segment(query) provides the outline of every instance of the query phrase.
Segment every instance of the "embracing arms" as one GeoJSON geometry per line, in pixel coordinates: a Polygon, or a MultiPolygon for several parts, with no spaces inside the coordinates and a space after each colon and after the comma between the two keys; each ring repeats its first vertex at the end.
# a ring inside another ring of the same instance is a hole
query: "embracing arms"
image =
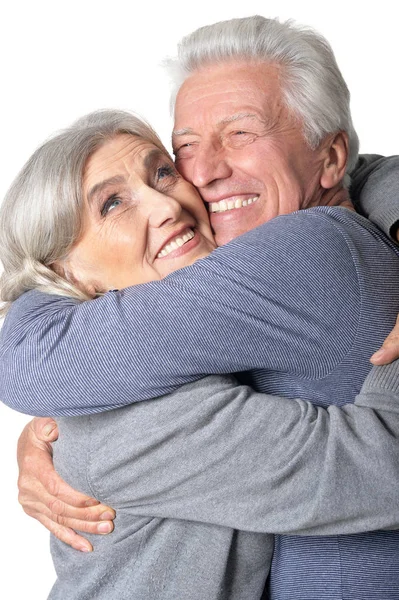
{"type": "MultiPolygon", "coordinates": [[[[184,387],[170,396],[87,417],[61,418],[60,423],[61,436],[55,447],[58,469],[73,486],[97,496],[104,502],[133,515],[188,519],[255,531],[317,535],[351,533],[399,526],[399,506],[397,501],[399,417],[398,362],[387,367],[373,369],[354,405],[324,409],[303,401],[258,394],[247,388],[216,377],[210,377],[184,387]],[[89,453],[93,458],[86,467],[90,486],[78,475],[83,469],[77,467],[89,453]]],[[[37,508],[39,517],[61,539],[79,550],[89,543],[59,522],[55,524],[47,518],[48,506],[37,508]]],[[[96,534],[98,523],[67,521],[68,525],[96,534]]],[[[45,476],[39,466],[48,457],[38,452],[37,478],[45,476]]],[[[88,509],[73,509],[66,507],[68,515],[77,515],[88,509]]]]}
{"type": "MultiPolygon", "coordinates": [[[[97,522],[99,513],[106,510],[100,506],[98,512],[89,514],[86,508],[73,508],[68,505],[83,506],[85,501],[90,499],[80,500],[80,496],[76,493],[72,497],[68,486],[58,478],[54,470],[49,468],[45,450],[37,447],[37,438],[30,425],[21,438],[20,446],[24,450],[20,452],[21,475],[20,480],[20,497],[26,511],[44,522],[45,513],[53,519],[48,522],[49,528],[66,542],[78,548],[84,541],[61,523],[65,523],[73,527],[75,526],[83,531],[97,532],[97,522]],[[79,523],[58,513],[66,514],[69,518],[78,515],[79,523]],[[43,486],[48,489],[46,493],[38,490],[43,486]],[[60,491],[56,496],[52,496],[51,491],[60,491]],[[54,507],[54,511],[48,507],[54,507]]],[[[391,227],[399,218],[399,210],[391,209],[390,205],[398,199],[394,188],[399,189],[399,161],[396,156],[386,160],[384,165],[378,156],[374,162],[368,158],[360,164],[360,170],[353,177],[353,189],[357,195],[364,189],[366,195],[363,212],[393,234],[391,227]],[[369,204],[376,197],[375,208],[382,216],[374,216],[369,204]],[[389,178],[389,189],[392,195],[387,194],[381,175],[389,178]],[[364,186],[360,177],[365,174],[371,176],[369,186],[364,186]],[[384,225],[384,215],[388,215],[388,220],[384,225]]],[[[392,360],[398,356],[399,336],[396,332],[398,326],[384,344],[385,350],[374,362],[381,365],[384,361],[392,360]]],[[[38,434],[48,441],[52,441],[53,437],[47,437],[43,432],[43,428],[46,424],[45,420],[35,420],[34,425],[38,434]]],[[[362,196],[359,203],[362,204],[362,196]]]]}
{"type": "Polygon", "coordinates": [[[378,226],[389,236],[398,242],[399,207],[399,156],[384,157],[377,155],[360,155],[355,169],[351,174],[350,194],[357,210],[378,226]]]}
{"type": "Polygon", "coordinates": [[[263,533],[320,534],[350,533],[399,526],[399,505],[396,498],[399,467],[396,454],[399,431],[399,402],[389,393],[380,393],[380,409],[375,412],[367,404],[377,406],[368,386],[357,400],[360,406],[331,407],[323,409],[306,402],[259,394],[244,386],[238,386],[229,379],[212,376],[182,387],[170,396],[95,415],[59,419],[60,437],[54,447],[56,467],[71,484],[95,495],[126,514],[197,521],[263,533]],[[385,424],[389,420],[390,435],[386,435],[385,424]],[[375,430],[377,435],[365,434],[375,430]]]}
{"type": "MultiPolygon", "coordinates": [[[[106,294],[95,300],[81,303],[62,297],[30,292],[16,301],[7,316],[2,330],[0,395],[11,408],[39,416],[67,416],[99,412],[163,395],[207,374],[252,371],[259,369],[286,374],[297,382],[319,381],[336,369],[361,335],[358,319],[363,318],[360,285],[357,268],[335,215],[348,221],[363,220],[345,209],[324,209],[300,212],[275,219],[237,239],[189,267],[176,272],[166,279],[106,294]]],[[[389,330],[390,321],[386,318],[381,328],[372,323],[377,337],[374,348],[389,330]]],[[[397,259],[391,251],[389,268],[394,271],[397,259]]],[[[306,398],[322,403],[319,392],[306,398]]],[[[389,289],[392,315],[395,298],[389,289]]],[[[357,223],[357,231],[363,236],[364,225],[357,223]]],[[[378,269],[373,280],[383,277],[378,269]]],[[[388,289],[386,283],[380,298],[388,289]]],[[[311,394],[315,386],[307,386],[311,394]]]]}
{"type": "MultiPolygon", "coordinates": [[[[399,156],[384,157],[377,155],[360,155],[355,169],[351,174],[351,185],[350,190],[351,196],[357,210],[381,228],[386,235],[390,236],[395,242],[399,241],[399,156]]],[[[385,340],[381,348],[371,358],[372,364],[382,365],[399,358],[399,316],[395,327],[385,340]]]]}

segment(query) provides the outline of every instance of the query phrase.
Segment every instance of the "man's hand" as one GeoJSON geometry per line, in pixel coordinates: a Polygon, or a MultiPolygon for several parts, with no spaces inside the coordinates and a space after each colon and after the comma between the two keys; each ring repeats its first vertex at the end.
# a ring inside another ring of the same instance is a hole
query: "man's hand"
{"type": "Polygon", "coordinates": [[[53,465],[51,442],[56,440],[58,436],[57,424],[51,419],[47,418],[35,418],[26,425],[19,439],[17,453],[19,469],[19,501],[27,514],[35,518],[60,540],[78,550],[86,552],[92,551],[92,545],[83,537],[77,534],[74,530],[90,533],[103,534],[111,532],[113,528],[114,510],[101,504],[96,500],[76,491],[63,481],[56,472],[53,465]]]}
{"type": "Polygon", "coordinates": [[[396,323],[394,328],[385,340],[382,346],[371,358],[371,362],[375,365],[382,365],[390,363],[399,358],[399,315],[396,320],[396,323]]]}

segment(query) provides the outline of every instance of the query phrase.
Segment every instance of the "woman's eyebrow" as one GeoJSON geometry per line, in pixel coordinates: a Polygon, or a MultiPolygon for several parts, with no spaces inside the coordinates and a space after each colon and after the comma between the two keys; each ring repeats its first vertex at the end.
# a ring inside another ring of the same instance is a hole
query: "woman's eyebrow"
{"type": "Polygon", "coordinates": [[[158,162],[160,158],[168,158],[168,155],[163,151],[157,148],[153,149],[147,153],[143,161],[143,165],[146,171],[149,170],[155,166],[158,162]]]}
{"type": "Polygon", "coordinates": [[[90,189],[87,196],[88,198],[88,202],[91,203],[95,197],[101,193],[106,187],[117,184],[121,184],[126,182],[124,175],[118,175],[110,178],[97,183],[90,189]]]}

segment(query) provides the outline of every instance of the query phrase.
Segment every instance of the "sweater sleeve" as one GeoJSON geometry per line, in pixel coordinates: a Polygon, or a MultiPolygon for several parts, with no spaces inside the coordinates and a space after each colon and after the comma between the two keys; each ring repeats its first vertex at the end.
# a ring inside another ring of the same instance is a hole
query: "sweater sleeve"
{"type": "Polygon", "coordinates": [[[373,222],[397,243],[396,234],[399,222],[399,156],[385,157],[374,155],[361,155],[357,164],[351,175],[351,182],[350,193],[357,210],[373,222]]]}
{"type": "Polygon", "coordinates": [[[399,402],[393,403],[390,409],[372,410],[368,407],[348,405],[340,409],[334,406],[324,409],[301,400],[292,400],[259,394],[244,386],[237,386],[229,379],[213,376],[183,387],[166,398],[141,403],[106,413],[60,420],[60,437],[55,447],[56,465],[73,486],[83,485],[79,465],[87,459],[87,480],[91,482],[89,492],[116,509],[132,515],[189,520],[259,532],[320,535],[355,533],[399,526],[399,507],[392,482],[398,480],[397,440],[399,435],[399,402]],[[383,423],[389,419],[389,432],[383,423]]]}
{"type": "Polygon", "coordinates": [[[349,247],[344,236],[324,213],[302,211],[275,219],[220,248],[206,258],[173,274],[164,280],[108,293],[103,297],[79,304],[65,298],[34,293],[27,294],[7,317],[2,330],[0,396],[10,407],[29,414],[54,416],[93,413],[160,396],[208,374],[218,374],[260,369],[282,371],[301,378],[323,378],[338,365],[353,343],[360,312],[360,300],[358,276],[349,247]]]}

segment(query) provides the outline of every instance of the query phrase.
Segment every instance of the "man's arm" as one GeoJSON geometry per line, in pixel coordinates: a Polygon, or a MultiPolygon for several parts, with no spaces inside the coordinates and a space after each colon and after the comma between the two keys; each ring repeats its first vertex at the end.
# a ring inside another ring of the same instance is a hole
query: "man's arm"
{"type": "Polygon", "coordinates": [[[126,514],[194,521],[265,533],[304,534],[341,534],[399,526],[399,509],[394,482],[398,480],[399,465],[395,451],[399,432],[399,403],[380,398],[381,406],[389,405],[376,413],[367,406],[322,409],[307,402],[258,394],[244,386],[237,386],[227,379],[213,376],[182,387],[168,397],[141,403],[117,410],[84,417],[59,419],[60,437],[54,449],[57,468],[74,486],[79,485],[126,514]],[[386,419],[390,425],[390,436],[384,435],[386,419]]]}
{"type": "MultiPolygon", "coordinates": [[[[201,402],[197,395],[188,397],[183,390],[172,396],[173,405],[162,399],[125,409],[91,417],[97,428],[96,469],[94,481],[99,482],[95,491],[104,501],[137,514],[191,519],[262,531],[309,534],[337,534],[398,527],[399,517],[395,482],[399,474],[397,451],[399,432],[399,362],[387,367],[372,369],[354,405],[324,409],[305,402],[252,393],[248,388],[225,385],[228,397],[216,392],[201,402]],[[103,436],[104,424],[110,419],[114,419],[112,435],[103,436]],[[136,450],[140,445],[147,448],[145,452],[136,450]],[[112,445],[117,443],[119,451],[115,453],[112,445]],[[129,420],[133,415],[134,423],[129,428],[129,420]],[[117,476],[118,486],[112,485],[117,476]]],[[[42,492],[35,516],[63,541],[72,544],[76,542],[67,527],[76,527],[76,519],[88,519],[84,508],[76,509],[82,494],[70,494],[53,497],[54,490],[42,492]],[[61,526],[58,514],[50,513],[55,505],[63,515],[61,526]]],[[[20,462],[27,484],[23,494],[26,503],[30,497],[36,502],[37,480],[43,488],[56,475],[43,448],[41,457],[33,448],[34,464],[20,462]]],[[[73,436],[64,440],[70,467],[64,465],[64,473],[73,485],[77,485],[75,466],[81,461],[81,448],[87,441],[90,432],[79,425],[79,419],[66,419],[73,436]],[[79,453],[71,463],[70,447],[79,453]]],[[[89,522],[78,527],[84,531],[97,532],[89,522]]],[[[25,445],[25,456],[29,456],[29,447],[25,445]]]]}

